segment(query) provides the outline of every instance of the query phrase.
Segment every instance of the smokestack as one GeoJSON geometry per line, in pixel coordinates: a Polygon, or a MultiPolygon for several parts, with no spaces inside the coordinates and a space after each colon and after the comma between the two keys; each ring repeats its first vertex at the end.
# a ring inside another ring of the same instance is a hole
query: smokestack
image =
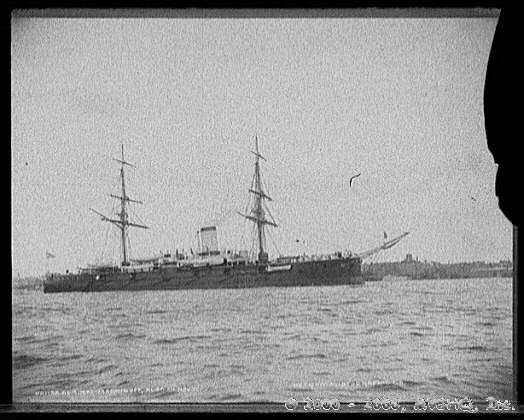
{"type": "Polygon", "coordinates": [[[212,226],[208,227],[202,227],[200,231],[201,247],[202,252],[214,252],[219,251],[218,246],[217,233],[216,226],[212,226]]]}

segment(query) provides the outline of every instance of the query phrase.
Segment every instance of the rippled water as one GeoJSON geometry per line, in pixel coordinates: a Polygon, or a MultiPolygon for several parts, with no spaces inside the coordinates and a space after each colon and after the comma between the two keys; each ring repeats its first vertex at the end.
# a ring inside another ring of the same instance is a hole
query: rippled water
{"type": "Polygon", "coordinates": [[[285,288],[44,294],[40,291],[13,289],[13,401],[30,401],[160,401],[283,401],[289,398],[326,397],[355,401],[378,396],[396,397],[404,401],[413,401],[419,397],[468,397],[479,401],[489,396],[512,400],[512,279],[479,279],[370,282],[360,286],[285,288]]]}

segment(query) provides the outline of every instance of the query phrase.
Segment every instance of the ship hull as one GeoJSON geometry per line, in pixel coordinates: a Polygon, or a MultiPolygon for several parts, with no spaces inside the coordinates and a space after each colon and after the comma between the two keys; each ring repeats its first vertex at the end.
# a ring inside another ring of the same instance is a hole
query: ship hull
{"type": "Polygon", "coordinates": [[[44,282],[44,293],[122,291],[157,290],[210,289],[228,289],[266,287],[292,287],[361,284],[365,282],[361,272],[361,260],[357,258],[343,258],[334,260],[297,262],[286,266],[274,267],[269,271],[267,265],[216,265],[200,267],[177,267],[161,266],[155,270],[143,271],[131,273],[125,272],[90,274],[76,274],[56,275],[48,276],[44,282]]]}

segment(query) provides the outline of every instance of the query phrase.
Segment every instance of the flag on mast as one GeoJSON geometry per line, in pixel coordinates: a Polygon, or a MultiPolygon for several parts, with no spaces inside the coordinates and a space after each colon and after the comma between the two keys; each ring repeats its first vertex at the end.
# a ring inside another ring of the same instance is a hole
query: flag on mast
{"type": "Polygon", "coordinates": [[[52,258],[56,258],[56,256],[48,251],[46,251],[46,258],[48,259],[52,258]]]}

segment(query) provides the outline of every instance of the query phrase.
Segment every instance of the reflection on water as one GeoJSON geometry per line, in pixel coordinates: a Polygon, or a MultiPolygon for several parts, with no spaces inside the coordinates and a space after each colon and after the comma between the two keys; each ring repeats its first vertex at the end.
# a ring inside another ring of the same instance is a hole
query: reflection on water
{"type": "Polygon", "coordinates": [[[160,401],[284,401],[289,398],[326,397],[355,401],[371,397],[396,397],[404,401],[414,401],[419,397],[466,397],[482,400],[489,396],[512,400],[512,279],[422,280],[418,281],[372,282],[357,286],[282,288],[44,294],[40,291],[13,289],[13,401],[160,401]]]}

